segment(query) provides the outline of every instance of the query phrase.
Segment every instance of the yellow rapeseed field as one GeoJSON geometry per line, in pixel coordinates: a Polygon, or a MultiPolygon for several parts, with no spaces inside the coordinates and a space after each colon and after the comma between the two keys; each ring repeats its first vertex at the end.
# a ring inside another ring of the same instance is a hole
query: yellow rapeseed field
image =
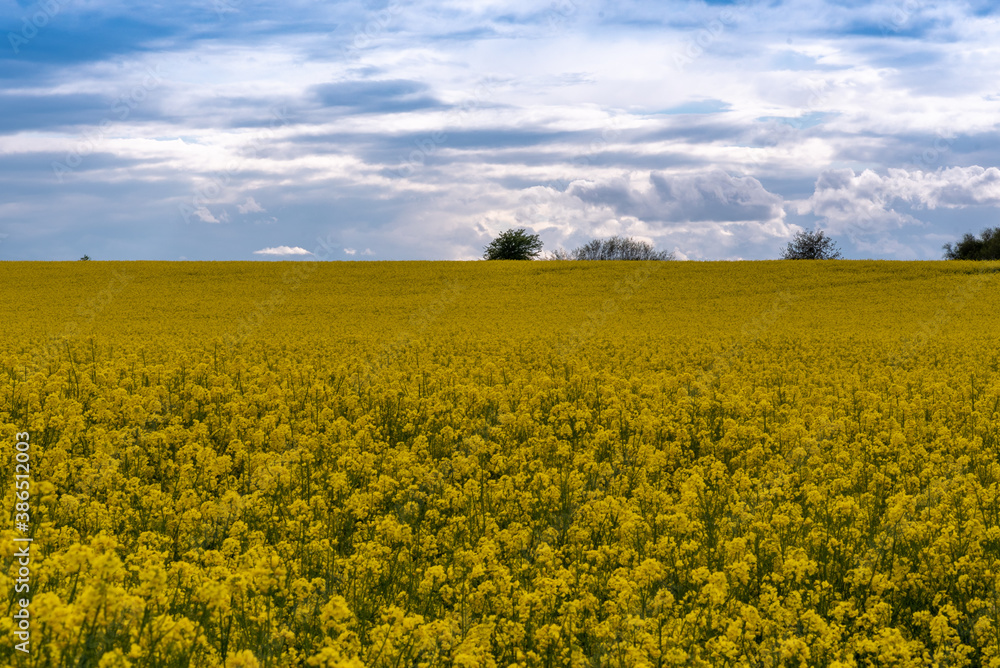
{"type": "Polygon", "coordinates": [[[7,601],[0,622],[0,664],[35,667],[332,666],[1000,666],[1000,267],[997,263],[801,262],[730,263],[492,262],[452,263],[0,263],[0,437],[4,445],[0,591],[7,601]]]}

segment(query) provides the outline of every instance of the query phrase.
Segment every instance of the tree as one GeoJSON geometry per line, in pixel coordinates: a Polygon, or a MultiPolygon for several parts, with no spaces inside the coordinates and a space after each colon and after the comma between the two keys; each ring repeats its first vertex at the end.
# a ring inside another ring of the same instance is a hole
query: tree
{"type": "Polygon", "coordinates": [[[516,230],[507,230],[496,237],[485,249],[484,258],[488,260],[526,260],[533,259],[539,255],[543,245],[537,235],[527,234],[524,228],[516,230]]]}
{"type": "Polygon", "coordinates": [[[90,256],[85,254],[84,256],[80,258],[80,261],[88,261],[92,258],[88,257],[90,256]]]}
{"type": "Polygon", "coordinates": [[[558,249],[553,251],[547,255],[542,257],[541,259],[546,260],[574,260],[575,258],[570,253],[563,249],[558,249]]]}
{"type": "Polygon", "coordinates": [[[1000,260],[1000,228],[986,228],[981,233],[979,238],[967,233],[963,236],[962,240],[953,245],[949,243],[943,246],[945,259],[952,260],[1000,260]]]}
{"type": "Polygon", "coordinates": [[[812,231],[801,231],[795,234],[792,241],[788,243],[786,247],[782,252],[782,259],[841,259],[842,256],[834,241],[821,230],[817,229],[812,231]]]}
{"type": "Polygon", "coordinates": [[[577,248],[568,254],[556,254],[556,259],[597,260],[652,260],[665,261],[674,259],[673,253],[668,251],[657,251],[649,242],[615,236],[608,239],[596,239],[583,246],[577,248]]]}

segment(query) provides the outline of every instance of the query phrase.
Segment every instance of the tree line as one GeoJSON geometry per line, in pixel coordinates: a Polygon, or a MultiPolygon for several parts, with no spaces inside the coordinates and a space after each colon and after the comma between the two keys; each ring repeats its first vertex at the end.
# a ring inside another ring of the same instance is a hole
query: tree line
{"type": "MultiPolygon", "coordinates": [[[[488,260],[524,260],[539,259],[562,260],[653,260],[664,261],[676,259],[673,252],[659,251],[647,242],[627,237],[614,236],[608,239],[596,239],[571,251],[557,250],[547,256],[542,256],[543,244],[538,235],[529,233],[523,228],[511,229],[501,233],[486,246],[483,257],[488,260]]],[[[1000,228],[987,228],[977,237],[968,233],[956,244],[947,243],[943,246],[945,260],[1000,260],[1000,228]]],[[[842,255],[835,241],[819,229],[796,232],[792,240],[781,250],[781,259],[842,259],[842,255]]]]}
{"type": "MultiPolygon", "coordinates": [[[[541,259],[564,260],[674,260],[674,253],[666,251],[658,251],[648,242],[617,236],[607,239],[596,239],[585,245],[568,252],[560,249],[541,259]]],[[[509,230],[500,234],[485,248],[483,257],[488,260],[521,260],[538,259],[541,255],[543,245],[538,235],[528,234],[524,228],[514,230],[509,230]]]]}
{"type": "MultiPolygon", "coordinates": [[[[614,236],[608,239],[596,239],[571,251],[559,249],[547,256],[542,256],[543,244],[538,235],[528,233],[524,228],[507,230],[496,237],[484,250],[484,260],[525,260],[538,259],[561,260],[645,260],[666,261],[676,259],[673,252],[657,250],[647,242],[627,237],[614,236]]],[[[948,243],[944,245],[944,260],[1000,260],[1000,227],[983,229],[979,237],[966,233],[960,241],[954,244],[948,243]]],[[[842,255],[834,240],[825,234],[821,229],[799,231],[781,252],[781,259],[842,259],[842,255]]],[[[84,261],[91,260],[87,254],[79,259],[84,261]]]]}

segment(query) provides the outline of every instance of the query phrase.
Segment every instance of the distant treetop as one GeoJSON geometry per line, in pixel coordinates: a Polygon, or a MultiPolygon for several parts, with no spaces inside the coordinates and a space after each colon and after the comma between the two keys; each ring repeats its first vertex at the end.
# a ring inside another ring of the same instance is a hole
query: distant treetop
{"type": "Polygon", "coordinates": [[[657,251],[652,245],[647,242],[627,237],[614,236],[608,239],[595,239],[588,243],[569,252],[558,250],[552,254],[551,259],[560,260],[633,260],[637,261],[648,260],[666,261],[674,259],[674,253],[667,251],[657,251]]]}
{"type": "Polygon", "coordinates": [[[782,259],[842,259],[842,256],[835,242],[821,230],[817,229],[812,231],[801,231],[795,234],[792,241],[782,250],[782,259]]]}
{"type": "Polygon", "coordinates": [[[945,259],[952,260],[1000,260],[1000,228],[985,228],[978,238],[968,233],[963,236],[962,240],[953,245],[949,242],[943,246],[945,259]]]}
{"type": "Polygon", "coordinates": [[[526,229],[522,228],[517,230],[507,230],[499,235],[485,248],[483,257],[488,260],[526,260],[533,259],[541,253],[542,243],[537,235],[527,234],[526,229]]]}

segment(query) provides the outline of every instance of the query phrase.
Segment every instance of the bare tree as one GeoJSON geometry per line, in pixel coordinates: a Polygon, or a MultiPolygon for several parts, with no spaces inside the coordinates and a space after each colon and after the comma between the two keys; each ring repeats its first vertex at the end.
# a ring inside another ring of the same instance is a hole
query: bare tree
{"type": "Polygon", "coordinates": [[[548,259],[561,260],[654,260],[665,261],[674,259],[674,253],[666,251],[658,251],[648,242],[617,236],[606,239],[596,239],[583,246],[577,248],[572,251],[557,250],[550,255],[548,259]]]}
{"type": "Polygon", "coordinates": [[[802,231],[797,233],[782,252],[782,259],[842,259],[842,256],[834,241],[821,230],[817,229],[812,231],[802,231]]]}

